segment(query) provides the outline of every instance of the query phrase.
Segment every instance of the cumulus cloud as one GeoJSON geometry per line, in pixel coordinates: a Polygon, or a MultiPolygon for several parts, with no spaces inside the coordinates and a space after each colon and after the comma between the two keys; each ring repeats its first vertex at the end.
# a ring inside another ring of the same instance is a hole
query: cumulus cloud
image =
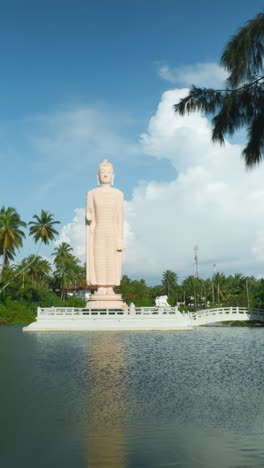
{"type": "Polygon", "coordinates": [[[70,244],[74,248],[74,252],[77,257],[84,262],[85,260],[85,230],[84,223],[85,215],[84,208],[76,208],[74,211],[74,216],[71,222],[62,227],[60,232],[59,239],[55,243],[56,247],[63,242],[70,244]]]}
{"type": "Polygon", "coordinates": [[[222,86],[227,77],[227,72],[220,66],[216,63],[212,62],[210,63],[199,63],[191,65],[185,65],[177,67],[171,67],[167,65],[160,67],[159,71],[159,75],[165,80],[173,84],[178,84],[189,87],[192,85],[199,87],[211,87],[216,88],[222,86]]]}
{"type": "MultiPolygon", "coordinates": [[[[124,256],[124,272],[133,276],[141,276],[153,281],[158,280],[165,269],[172,269],[182,276],[194,273],[193,248],[195,243],[199,244],[200,271],[203,278],[212,274],[212,264],[217,263],[217,270],[227,273],[239,271],[250,274],[261,274],[263,270],[262,264],[264,257],[264,219],[263,215],[264,197],[263,182],[264,166],[248,173],[241,158],[241,147],[227,142],[223,147],[211,143],[211,131],[207,118],[197,113],[182,117],[174,114],[173,105],[189,91],[185,89],[175,89],[164,93],[158,106],[139,142],[142,152],[150,157],[169,160],[175,173],[175,178],[170,182],[145,181],[138,184],[134,189],[132,197],[125,205],[125,239],[127,246],[124,256]]],[[[60,239],[71,243],[83,260],[83,236],[84,230],[82,210],[76,210],[74,220],[62,229],[60,239]]]]}

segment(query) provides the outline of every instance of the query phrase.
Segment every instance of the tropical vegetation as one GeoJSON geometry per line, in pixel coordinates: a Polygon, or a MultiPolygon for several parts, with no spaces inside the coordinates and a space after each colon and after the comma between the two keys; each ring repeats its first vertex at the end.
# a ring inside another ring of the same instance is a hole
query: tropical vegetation
{"type": "MultiPolygon", "coordinates": [[[[22,268],[15,274],[13,279],[27,269],[37,260],[39,251],[41,247],[42,243],[49,244],[50,241],[55,239],[55,236],[59,233],[54,229],[54,224],[60,224],[60,222],[53,219],[53,214],[46,211],[42,210],[40,216],[34,215],[33,220],[28,223],[31,226],[29,230],[29,236],[33,236],[34,242],[40,244],[35,255],[31,255],[30,261],[26,262],[22,268]]],[[[8,225],[9,230],[6,229],[5,225],[6,213],[12,210],[13,216],[18,217],[19,221],[15,221],[21,226],[25,227],[26,223],[20,220],[20,217],[13,208],[8,208],[7,210],[3,207],[0,213],[0,254],[2,248],[3,256],[2,266],[0,272],[0,279],[4,267],[8,260],[14,259],[14,248],[22,245],[22,237],[25,237],[25,233],[20,230],[18,230],[16,225],[8,225]],[[9,240],[9,246],[7,250],[4,249],[4,233],[1,241],[1,221],[3,226],[3,233],[7,230],[10,240],[18,238],[20,242],[16,245],[11,245],[9,240]],[[6,251],[7,255],[5,256],[6,251]]],[[[0,293],[9,285],[9,281],[0,288],[0,293]]]]}
{"type": "Polygon", "coordinates": [[[123,276],[120,287],[118,289],[127,303],[133,302],[136,305],[142,305],[149,306],[154,305],[156,297],[162,295],[168,295],[168,300],[171,305],[179,305],[180,309],[185,310],[195,310],[209,307],[232,306],[264,308],[264,278],[258,279],[252,276],[245,276],[240,273],[236,273],[232,275],[226,275],[222,273],[218,273],[214,274],[213,278],[202,279],[191,275],[187,277],[181,282],[178,281],[177,273],[167,269],[162,276],[161,284],[151,286],[147,286],[144,280],[131,280],[127,276],[123,276]]]}
{"type": "Polygon", "coordinates": [[[223,145],[225,134],[233,135],[239,128],[246,127],[248,136],[247,143],[242,153],[247,168],[251,168],[260,163],[264,156],[264,71],[263,67],[264,45],[264,13],[260,12],[254,19],[247,22],[245,26],[241,27],[225,46],[221,59],[221,63],[229,73],[225,89],[218,89],[200,88],[193,85],[188,95],[175,105],[175,111],[181,115],[198,110],[212,115],[212,140],[223,145]]]}
{"type": "Polygon", "coordinates": [[[83,306],[85,301],[74,298],[66,298],[65,288],[73,284],[84,284],[85,274],[85,268],[80,266],[78,259],[71,255],[64,257],[60,254],[66,246],[66,251],[70,252],[70,246],[64,243],[54,250],[54,264],[56,268],[54,272],[50,261],[38,255],[42,244],[48,244],[55,239],[58,233],[54,225],[61,223],[54,219],[54,215],[42,209],[40,216],[34,215],[32,221],[28,222],[29,234],[38,245],[37,252],[23,259],[18,263],[14,263],[17,252],[23,245],[23,241],[26,237],[25,230],[27,225],[13,207],[2,207],[0,211],[0,323],[25,323],[34,319],[37,305],[42,306],[76,305],[83,306]]]}
{"type": "Polygon", "coordinates": [[[18,248],[22,246],[25,235],[24,230],[22,229],[26,227],[26,223],[22,220],[20,216],[15,209],[16,208],[10,207],[6,208],[2,207],[0,211],[0,254],[2,257],[2,263],[0,267],[0,280],[2,275],[4,268],[9,262],[10,260],[14,260],[15,253],[18,248]]]}
{"type": "MultiPolygon", "coordinates": [[[[20,262],[16,262],[16,252],[23,246],[26,224],[14,208],[4,208],[0,209],[0,269],[1,273],[0,282],[0,324],[10,324],[27,323],[33,321],[36,314],[37,306],[77,306],[82,307],[86,304],[84,300],[69,295],[69,290],[86,285],[85,268],[75,256],[72,248],[68,243],[64,242],[55,246],[50,260],[44,258],[37,252],[24,258],[20,262]]],[[[240,273],[229,275],[222,273],[215,273],[212,278],[202,279],[191,275],[180,281],[176,272],[169,269],[163,272],[161,280],[159,284],[149,286],[144,279],[131,279],[127,275],[123,275],[120,286],[115,288],[117,292],[121,293],[127,304],[133,303],[137,306],[151,306],[155,304],[155,297],[167,294],[169,303],[173,305],[178,304],[181,310],[193,310],[201,308],[220,306],[243,306],[264,308],[264,278],[257,279],[252,276],[245,276],[240,273]]],[[[29,235],[33,235],[35,242],[47,244],[58,234],[53,225],[58,223],[52,214],[42,210],[40,217],[34,215],[33,221],[29,223],[29,235]]]]}

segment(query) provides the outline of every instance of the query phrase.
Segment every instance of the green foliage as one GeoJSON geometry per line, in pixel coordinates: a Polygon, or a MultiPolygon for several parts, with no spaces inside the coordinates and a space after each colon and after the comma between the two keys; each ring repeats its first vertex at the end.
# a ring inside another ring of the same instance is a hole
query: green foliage
{"type": "Polygon", "coordinates": [[[60,290],[61,298],[65,298],[65,289],[70,286],[80,285],[86,283],[86,277],[84,268],[79,265],[79,261],[72,253],[73,250],[68,243],[62,242],[54,251],[52,255],[54,255],[54,262],[56,269],[54,276],[54,285],[60,290]]]}
{"type": "Polygon", "coordinates": [[[14,259],[15,250],[22,246],[25,235],[24,231],[20,228],[26,227],[26,223],[22,221],[20,216],[15,209],[16,208],[10,207],[6,208],[3,206],[0,211],[0,256],[2,256],[2,265],[0,268],[0,279],[1,277],[5,266],[9,261],[14,259]]]}
{"type": "Polygon", "coordinates": [[[245,26],[240,28],[227,44],[222,54],[221,62],[229,72],[228,84],[232,87],[238,86],[240,82],[251,80],[255,78],[263,69],[263,61],[264,47],[263,43],[264,39],[264,13],[259,13],[256,18],[247,22],[245,26]]]}
{"type": "Polygon", "coordinates": [[[139,280],[133,280],[129,279],[125,274],[122,278],[120,286],[115,288],[116,292],[122,294],[124,301],[128,303],[128,304],[133,303],[137,306],[146,306],[144,307],[150,306],[154,304],[154,299],[150,297],[149,290],[150,288],[148,287],[143,279],[139,280]]]}
{"type": "Polygon", "coordinates": [[[264,279],[257,280],[253,277],[246,277],[239,273],[232,275],[226,276],[222,273],[216,273],[212,279],[205,279],[197,278],[191,275],[184,279],[181,284],[175,283],[176,274],[172,275],[170,270],[166,270],[163,274],[162,279],[162,284],[150,287],[146,285],[145,280],[131,280],[127,275],[123,275],[120,286],[115,291],[122,294],[125,301],[129,304],[132,302],[137,306],[154,306],[156,297],[166,294],[166,280],[173,279],[173,285],[168,296],[168,301],[171,306],[175,306],[176,303],[181,303],[180,310],[185,311],[224,306],[238,306],[264,308],[264,279]]]}
{"type": "Polygon", "coordinates": [[[177,284],[177,282],[178,278],[176,273],[170,270],[167,270],[163,273],[162,278],[162,284],[164,288],[166,295],[169,297],[173,295],[175,295],[177,284]]]}
{"type": "Polygon", "coordinates": [[[246,125],[248,134],[248,141],[242,153],[247,167],[251,168],[260,163],[264,155],[264,74],[263,65],[264,43],[264,13],[260,13],[237,32],[226,45],[220,62],[229,72],[226,89],[220,90],[192,87],[188,96],[182,99],[175,106],[175,111],[182,115],[198,110],[207,113],[216,114],[212,119],[212,141],[224,144],[224,134],[233,135],[235,131],[246,125]]]}
{"type": "Polygon", "coordinates": [[[47,289],[36,286],[30,286],[20,291],[20,296],[19,300],[25,302],[29,304],[35,304],[35,306],[45,307],[49,307],[54,306],[54,307],[62,305],[62,303],[60,299],[56,294],[52,292],[47,289]]]}
{"type": "MultiPolygon", "coordinates": [[[[120,286],[116,288],[116,292],[121,293],[127,304],[133,303],[137,306],[149,307],[155,305],[155,297],[166,294],[166,279],[170,278],[174,280],[168,300],[173,307],[177,302],[181,303],[180,310],[185,312],[199,309],[226,306],[238,306],[264,308],[264,279],[257,279],[253,277],[246,277],[239,273],[227,276],[222,273],[216,273],[212,279],[203,279],[189,276],[183,280],[181,284],[175,284],[176,274],[171,275],[172,271],[168,270],[162,276],[162,284],[149,287],[144,280],[132,280],[127,275],[123,276],[120,286]]],[[[49,278],[49,282],[43,286],[31,284],[30,275],[22,281],[20,276],[8,286],[1,296],[0,303],[0,324],[18,324],[33,322],[38,306],[45,307],[85,307],[85,301],[78,298],[65,296],[62,300],[51,288],[54,284],[54,278],[49,278]]],[[[13,272],[11,267],[6,268],[4,280],[13,272]]]]}
{"type": "MultiPolygon", "coordinates": [[[[56,270],[52,271],[50,263],[39,255],[31,255],[24,259],[17,265],[8,263],[8,249],[11,257],[15,254],[15,249],[22,245],[24,234],[22,228],[26,226],[14,208],[4,208],[0,209],[0,253],[4,266],[0,274],[0,324],[8,324],[31,323],[35,318],[37,307],[60,307],[84,307],[87,301],[74,297],[67,297],[67,287],[81,286],[86,284],[85,266],[81,266],[78,259],[73,255],[73,249],[65,242],[55,248],[53,253],[56,270]]],[[[177,273],[167,269],[162,276],[161,284],[150,287],[146,283],[144,279],[132,280],[127,275],[123,276],[119,287],[115,288],[117,293],[121,293],[127,304],[133,303],[137,306],[154,306],[156,296],[167,295],[169,304],[173,306],[177,303],[181,303],[181,309],[185,311],[200,308],[226,306],[244,306],[264,308],[264,279],[257,280],[253,277],[246,277],[239,273],[227,276],[222,273],[215,274],[213,278],[205,280],[189,276],[179,283],[177,273]]],[[[40,218],[35,215],[36,222],[31,222],[31,235],[34,235],[35,240],[43,238],[44,243],[53,238],[56,232],[52,226],[57,222],[52,220],[54,216],[42,210],[40,218]],[[47,229],[51,222],[51,229],[47,229]]]]}
{"type": "MultiPolygon", "coordinates": [[[[0,271],[0,279],[3,273],[3,269],[7,259],[14,259],[14,250],[22,245],[22,237],[25,237],[24,232],[18,230],[17,226],[27,226],[20,218],[15,209],[9,207],[6,211],[3,207],[0,213],[0,255],[2,255],[2,268],[0,271]],[[1,236],[1,222],[2,224],[2,231],[6,224],[6,218],[14,218],[13,227],[12,225],[13,231],[8,234],[12,241],[13,239],[13,243],[5,245],[3,231],[1,236]]],[[[33,236],[35,242],[41,241],[39,249],[43,241],[46,244],[55,239],[55,235],[59,233],[54,229],[53,225],[61,222],[53,220],[53,215],[43,210],[41,212],[41,216],[34,215],[33,218],[37,220],[29,223],[30,227],[29,234],[33,236]]],[[[32,264],[36,262],[37,258],[42,265],[38,265],[40,270],[44,273],[44,270],[48,271],[49,265],[47,261],[42,259],[35,254],[30,256],[28,260],[24,261],[24,265],[9,281],[4,284],[0,290],[0,293],[4,291],[11,281],[23,272],[27,270],[32,264]]]]}
{"type": "Polygon", "coordinates": [[[29,235],[33,236],[35,242],[40,241],[47,245],[50,241],[55,239],[55,237],[58,233],[54,227],[53,228],[54,224],[60,224],[60,222],[54,220],[54,215],[46,211],[42,210],[40,216],[34,215],[33,217],[36,221],[29,222],[30,228],[29,235]]]}
{"type": "Polygon", "coordinates": [[[0,211],[0,245],[2,250],[6,249],[13,250],[22,246],[22,241],[25,236],[24,232],[21,228],[26,227],[26,222],[22,221],[20,216],[15,209],[16,208],[8,207],[9,208],[2,207],[0,211]]]}
{"type": "Polygon", "coordinates": [[[86,303],[86,300],[81,299],[76,297],[67,297],[67,299],[63,302],[60,304],[64,307],[81,307],[81,308],[85,307],[86,303]]]}
{"type": "MultiPolygon", "coordinates": [[[[0,252],[2,267],[0,267],[0,324],[28,323],[33,321],[38,307],[62,306],[77,307],[85,307],[85,301],[74,297],[67,298],[65,288],[71,286],[85,284],[85,268],[79,265],[79,260],[72,255],[70,246],[66,242],[54,250],[56,271],[52,274],[50,262],[36,254],[23,259],[19,265],[8,265],[9,261],[14,259],[16,249],[22,246],[22,241],[25,236],[22,228],[27,226],[13,207],[4,208],[0,209],[0,252]],[[57,295],[58,290],[61,297],[57,295]]],[[[42,210],[40,216],[34,215],[30,224],[29,235],[33,237],[35,242],[48,244],[58,233],[54,227],[60,221],[55,221],[53,215],[47,211],[42,210]]]]}
{"type": "Polygon", "coordinates": [[[8,300],[7,302],[3,303],[0,302],[0,325],[21,324],[26,324],[35,321],[36,315],[36,308],[26,303],[15,302],[8,300]]]}
{"type": "Polygon", "coordinates": [[[68,307],[84,307],[86,302],[78,298],[70,297],[64,302],[54,293],[44,288],[30,286],[22,290],[17,290],[10,295],[7,296],[0,301],[0,325],[11,324],[24,324],[34,322],[36,315],[37,307],[61,307],[59,306],[68,307]]]}

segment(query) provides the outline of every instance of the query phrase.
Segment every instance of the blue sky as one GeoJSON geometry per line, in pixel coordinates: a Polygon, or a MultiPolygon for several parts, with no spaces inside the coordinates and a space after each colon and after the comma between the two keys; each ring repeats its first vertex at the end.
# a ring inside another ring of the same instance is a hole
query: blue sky
{"type": "Polygon", "coordinates": [[[214,62],[219,60],[223,46],[233,32],[263,8],[263,2],[257,0],[250,2],[244,0],[215,2],[202,0],[185,2],[162,0],[164,1],[112,1],[48,0],[12,1],[1,3],[0,36],[1,52],[1,103],[0,116],[2,122],[53,110],[60,106],[79,102],[100,103],[123,110],[127,109],[146,119],[154,109],[165,86],[157,74],[157,63],[167,63],[176,66],[204,62],[214,62]]]}
{"type": "MultiPolygon", "coordinates": [[[[205,77],[212,86],[217,83],[217,66],[224,44],[237,29],[263,9],[263,2],[257,0],[250,2],[242,0],[216,2],[208,1],[101,1],[93,2],[76,0],[30,1],[1,2],[0,33],[1,79],[0,96],[0,160],[1,166],[0,205],[15,206],[26,222],[42,208],[51,211],[69,231],[69,223],[73,225],[74,209],[83,207],[86,191],[95,186],[97,165],[106,157],[115,164],[116,186],[123,190],[128,201],[127,234],[133,252],[138,251],[133,259],[127,254],[124,267],[127,273],[158,279],[161,270],[167,266],[183,274],[192,273],[193,242],[205,243],[204,256],[204,276],[208,275],[215,256],[225,272],[232,272],[236,267],[257,274],[262,274],[262,267],[251,255],[258,242],[262,245],[262,226],[255,225],[256,243],[250,234],[243,245],[249,253],[243,264],[238,263],[242,252],[236,252],[237,257],[228,254],[227,244],[221,245],[221,255],[213,248],[207,251],[209,243],[200,231],[198,240],[195,231],[184,252],[190,252],[190,258],[178,262],[177,246],[184,244],[185,236],[177,239],[177,224],[181,218],[180,205],[177,213],[168,213],[167,218],[175,239],[175,248],[172,264],[158,257],[145,268],[141,268],[145,246],[144,235],[131,227],[131,213],[138,209],[136,195],[141,189],[145,204],[150,184],[155,183],[158,188],[169,187],[197,166],[197,161],[192,160],[189,166],[180,166],[187,150],[183,143],[178,149],[177,162],[161,129],[166,127],[166,117],[160,107],[166,100],[175,98],[164,94],[169,90],[185,88],[205,77]],[[142,134],[152,139],[151,145],[142,138],[142,134]],[[153,132],[152,121],[161,126],[153,132]]],[[[159,232],[158,215],[145,223],[138,210],[136,216],[143,230],[157,232],[157,243],[152,246],[156,253],[160,242],[166,242],[166,231],[159,232]]],[[[27,255],[33,248],[28,241],[19,256],[27,255]]],[[[78,239],[69,237],[78,252],[78,239]]],[[[189,135],[181,132],[180,138],[188,141],[189,135]]],[[[54,245],[44,251],[48,257],[54,245]]],[[[196,213],[199,220],[199,208],[196,213]]]]}

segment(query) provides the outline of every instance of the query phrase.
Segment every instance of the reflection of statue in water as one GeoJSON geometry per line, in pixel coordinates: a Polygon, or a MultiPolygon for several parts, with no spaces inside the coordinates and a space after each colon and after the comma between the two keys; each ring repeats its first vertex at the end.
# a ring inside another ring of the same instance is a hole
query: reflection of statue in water
{"type": "Polygon", "coordinates": [[[101,334],[91,342],[88,359],[89,363],[89,394],[87,395],[88,405],[88,426],[86,430],[87,442],[87,460],[89,468],[97,467],[110,468],[125,468],[128,466],[126,458],[127,436],[128,427],[132,424],[128,419],[128,406],[134,407],[135,403],[132,398],[133,394],[124,376],[126,369],[127,359],[122,341],[117,335],[101,334]]]}
{"type": "Polygon", "coordinates": [[[114,175],[112,164],[105,160],[100,165],[98,171],[98,180],[101,186],[92,190],[87,193],[86,213],[87,235],[87,257],[86,261],[87,269],[87,284],[98,286],[98,290],[88,303],[87,306],[92,307],[107,307],[109,308],[122,307],[123,303],[120,295],[116,295],[113,290],[113,287],[120,284],[121,272],[121,255],[124,248],[123,239],[123,193],[118,189],[111,187],[114,175]]]}

